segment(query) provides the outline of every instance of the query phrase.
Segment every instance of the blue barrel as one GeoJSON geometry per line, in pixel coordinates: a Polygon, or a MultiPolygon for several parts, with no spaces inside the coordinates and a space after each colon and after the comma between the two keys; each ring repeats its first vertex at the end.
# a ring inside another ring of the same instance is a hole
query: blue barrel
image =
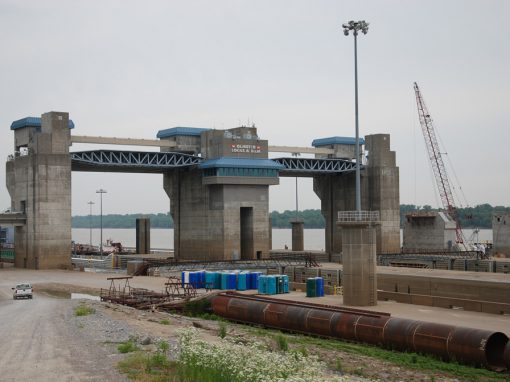
{"type": "Polygon", "coordinates": [[[271,275],[269,276],[267,276],[266,294],[271,295],[277,294],[277,279],[275,276],[271,275]]]}
{"type": "Polygon", "coordinates": [[[220,284],[221,290],[225,290],[228,289],[228,273],[224,272],[222,273],[221,274],[221,282],[220,284]]]}
{"type": "Polygon", "coordinates": [[[237,290],[243,291],[247,289],[247,278],[248,274],[246,273],[239,273],[237,276],[237,290]]]}
{"type": "Polygon", "coordinates": [[[283,275],[283,293],[289,293],[289,276],[287,275],[283,275]]]}
{"type": "Polygon", "coordinates": [[[237,285],[237,274],[235,273],[228,273],[227,278],[227,289],[231,290],[235,290],[237,285]]]}
{"type": "Polygon", "coordinates": [[[259,276],[257,279],[257,285],[258,293],[261,294],[266,294],[267,278],[267,276],[263,275],[257,275],[259,276]]]}

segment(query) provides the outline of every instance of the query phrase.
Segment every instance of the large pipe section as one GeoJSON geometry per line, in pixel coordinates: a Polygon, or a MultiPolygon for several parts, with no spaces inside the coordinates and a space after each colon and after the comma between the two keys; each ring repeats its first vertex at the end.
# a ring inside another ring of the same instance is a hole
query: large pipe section
{"type": "Polygon", "coordinates": [[[456,326],[439,324],[392,317],[388,314],[363,310],[291,301],[265,297],[241,295],[232,291],[216,295],[212,300],[212,308],[215,314],[235,321],[262,325],[268,327],[297,332],[372,344],[395,350],[435,355],[444,360],[454,360],[461,363],[477,366],[481,365],[494,370],[510,369],[510,341],[504,333],[456,326]]]}

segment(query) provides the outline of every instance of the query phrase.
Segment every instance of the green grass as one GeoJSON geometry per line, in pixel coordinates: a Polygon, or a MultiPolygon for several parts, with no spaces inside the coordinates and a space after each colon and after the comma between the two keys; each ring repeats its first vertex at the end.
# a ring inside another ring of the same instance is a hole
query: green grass
{"type": "Polygon", "coordinates": [[[138,351],[128,355],[125,359],[119,362],[117,367],[120,371],[128,376],[130,380],[148,382],[194,382],[198,381],[203,382],[231,382],[220,374],[219,370],[213,370],[201,368],[194,366],[187,366],[177,361],[171,361],[161,352],[149,353],[138,351]]]}
{"type": "Polygon", "coordinates": [[[161,357],[160,353],[153,354],[153,355],[142,352],[136,352],[130,354],[123,360],[118,363],[118,369],[129,377],[129,380],[149,382],[176,382],[180,381],[176,377],[176,362],[167,361],[166,357],[161,357]]]}
{"type": "Polygon", "coordinates": [[[411,369],[419,370],[436,374],[440,373],[458,378],[463,381],[476,382],[487,382],[510,381],[509,373],[499,373],[484,369],[459,364],[455,362],[445,362],[431,356],[389,350],[370,345],[360,344],[347,342],[340,340],[329,339],[300,335],[285,335],[275,330],[261,328],[243,325],[248,331],[258,336],[273,338],[275,341],[280,336],[285,336],[289,344],[295,346],[308,348],[314,346],[327,350],[338,351],[356,355],[360,355],[380,359],[401,366],[411,369]]]}
{"type": "Polygon", "coordinates": [[[117,346],[117,348],[120,353],[128,353],[133,352],[138,350],[138,346],[136,344],[133,340],[129,340],[127,341],[122,343],[117,346]]]}
{"type": "Polygon", "coordinates": [[[163,319],[159,321],[160,324],[165,325],[170,325],[170,321],[167,319],[163,319]]]}
{"type": "Polygon", "coordinates": [[[75,316],[85,316],[96,313],[95,312],[95,309],[85,305],[81,305],[77,307],[76,307],[74,311],[75,316]]]}

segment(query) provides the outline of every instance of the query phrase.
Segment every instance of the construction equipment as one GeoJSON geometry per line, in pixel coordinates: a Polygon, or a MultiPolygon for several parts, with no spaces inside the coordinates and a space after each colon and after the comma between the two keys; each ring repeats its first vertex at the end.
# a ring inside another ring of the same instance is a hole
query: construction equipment
{"type": "Polygon", "coordinates": [[[447,213],[456,224],[456,244],[464,244],[463,235],[458,214],[450,184],[449,178],[443,161],[432,120],[416,81],[414,87],[420,123],[424,137],[433,171],[443,206],[447,213]]]}

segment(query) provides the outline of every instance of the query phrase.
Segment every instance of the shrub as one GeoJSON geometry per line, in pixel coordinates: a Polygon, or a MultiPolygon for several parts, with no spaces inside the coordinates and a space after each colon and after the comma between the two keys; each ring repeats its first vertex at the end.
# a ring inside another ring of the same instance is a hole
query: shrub
{"type": "Polygon", "coordinates": [[[224,339],[226,337],[227,331],[227,325],[223,322],[219,322],[219,329],[218,334],[220,338],[224,339]]]}
{"type": "Polygon", "coordinates": [[[278,334],[276,337],[276,342],[279,350],[280,350],[284,352],[288,351],[289,348],[287,338],[282,334],[278,334]]]}
{"type": "Polygon", "coordinates": [[[95,313],[95,309],[92,308],[88,306],[82,305],[81,305],[75,308],[75,316],[86,316],[95,313]]]}
{"type": "Polygon", "coordinates": [[[119,344],[117,348],[120,353],[129,353],[138,350],[138,348],[134,341],[133,340],[129,340],[125,342],[120,344],[119,344]]]}

